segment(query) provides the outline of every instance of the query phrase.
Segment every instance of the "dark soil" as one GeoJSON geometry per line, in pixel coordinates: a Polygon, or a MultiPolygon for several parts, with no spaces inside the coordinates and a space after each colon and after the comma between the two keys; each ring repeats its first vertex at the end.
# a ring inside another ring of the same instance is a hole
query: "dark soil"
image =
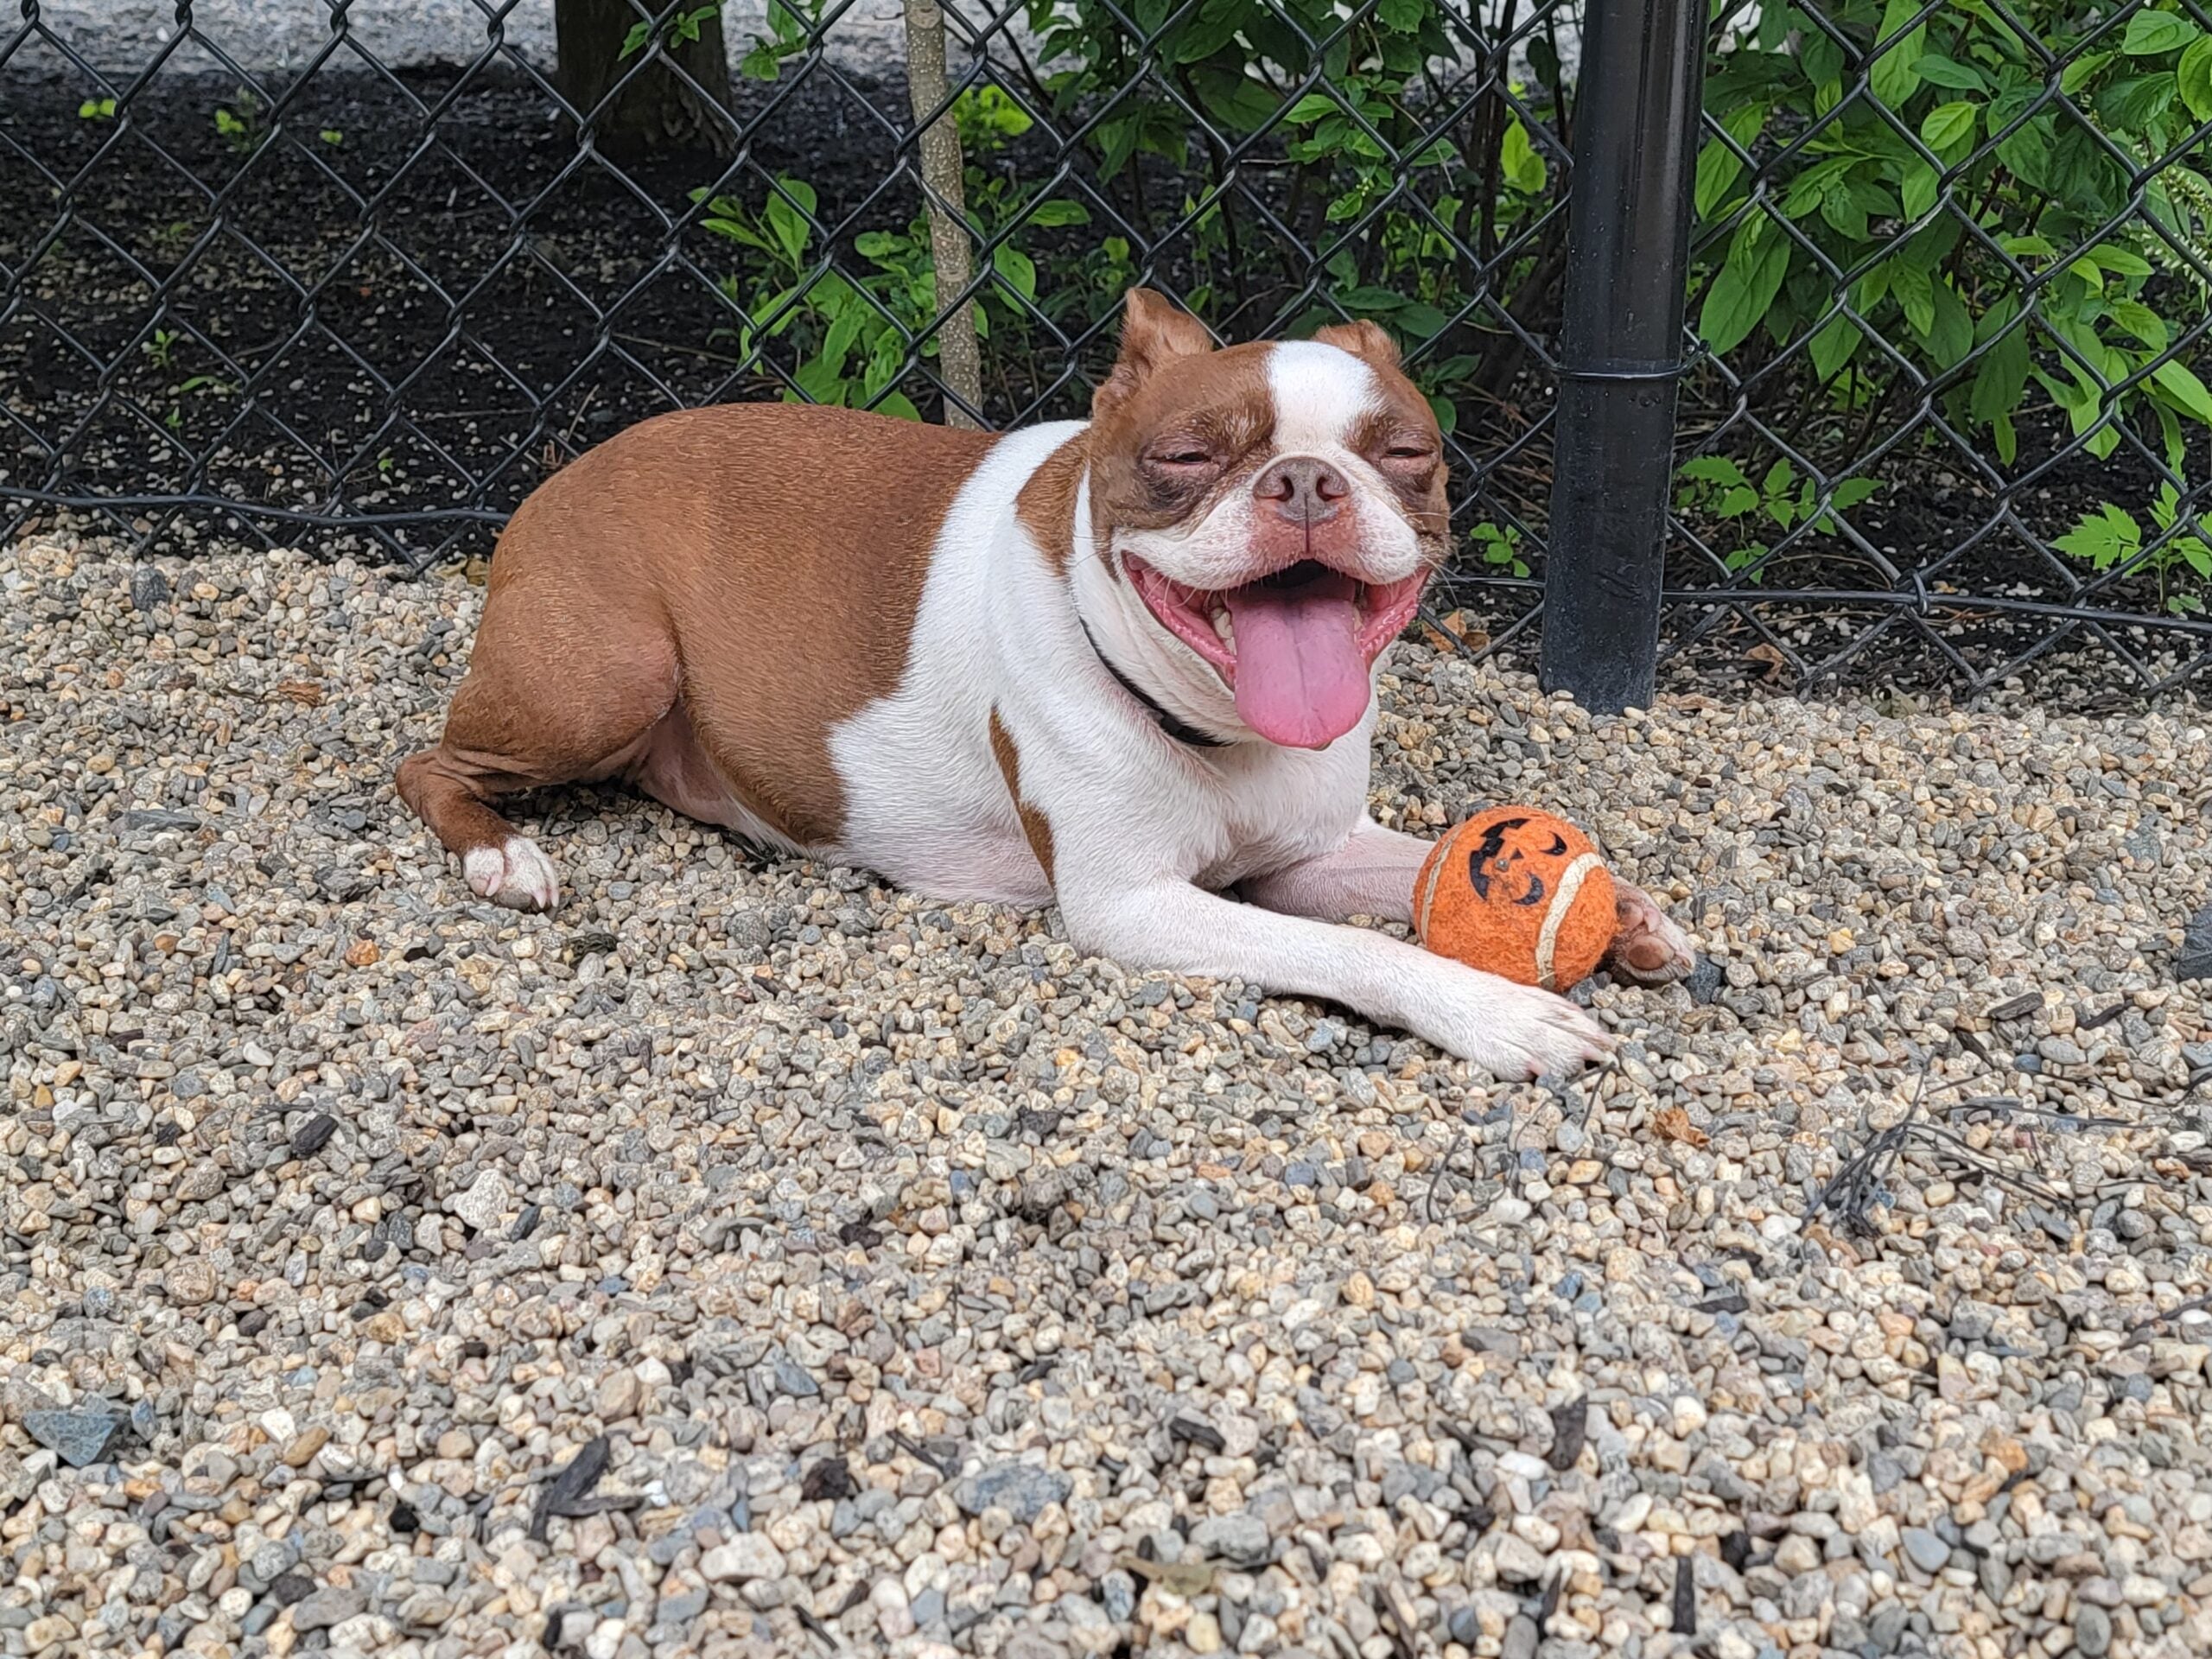
{"type": "MultiPolygon", "coordinates": [[[[903,87],[824,71],[739,91],[741,116],[762,115],[740,156],[613,162],[579,150],[538,88],[513,75],[325,73],[256,110],[213,77],[167,76],[119,122],[80,117],[79,88],[0,78],[0,532],[72,499],[97,498],[156,550],[187,548],[205,534],[245,535],[427,565],[487,554],[499,518],[564,458],[637,420],[679,404],[782,396],[795,361],[780,341],[747,365],[732,334],[741,319],[720,291],[736,250],[695,226],[671,231],[701,188],[758,205],[775,175],[805,178],[841,251],[867,229],[905,229],[920,204],[899,143],[907,123],[903,87]],[[179,495],[267,507],[251,516],[179,495]]],[[[2191,666],[2204,640],[2159,626],[2091,625],[2019,608],[1959,608],[1955,596],[2156,613],[2161,595],[2143,576],[2079,596],[2088,570],[2040,545],[2107,498],[2144,516],[2154,480],[2132,454],[2042,466],[2065,442],[2056,425],[2029,422],[2008,486],[1942,440],[1900,443],[1867,473],[1882,488],[1848,515],[1858,536],[1802,540],[1768,571],[1756,601],[1717,607],[1682,599],[1667,614],[1668,683],[1677,689],[1840,683],[1975,690],[2051,639],[2059,644],[2030,683],[2068,701],[2162,683],[2191,666]],[[1912,605],[1791,601],[1781,589],[1905,592],[1912,605]]],[[[992,345],[987,413],[1001,423],[1080,414],[1109,347],[1111,295],[1047,279],[1047,315],[992,345]]],[[[1503,397],[1459,410],[1461,522],[1522,525],[1538,549],[1548,491],[1548,384],[1524,370],[1503,397]]],[[[1687,388],[1683,423],[1760,475],[1789,442],[1818,458],[1827,437],[1777,388],[1732,410],[1707,376],[1687,388]]],[[[1217,311],[1249,333],[1313,302],[1310,265],[1282,246],[1248,249],[1250,282],[1217,311]]],[[[1089,183],[1094,224],[1029,238],[1030,252],[1077,257],[1147,202],[1179,201],[1183,184],[1155,170],[1135,186],[1089,183]]],[[[1473,554],[1449,590],[1492,640],[1523,652],[1531,588],[1493,582],[1473,554]]],[[[1041,127],[990,163],[1034,178],[1059,162],[1041,127]]],[[[1670,587],[1712,588],[1719,574],[1685,536],[1670,550],[1670,587]]],[[[1718,555],[1740,545],[1746,529],[1686,514],[1718,555]]],[[[1190,283],[1193,254],[1177,242],[1157,254],[1163,281],[1190,283]]],[[[927,415],[939,410],[925,365],[901,384],[927,415]]],[[[1250,188],[1279,204],[1281,180],[1257,168],[1250,188]]]]}

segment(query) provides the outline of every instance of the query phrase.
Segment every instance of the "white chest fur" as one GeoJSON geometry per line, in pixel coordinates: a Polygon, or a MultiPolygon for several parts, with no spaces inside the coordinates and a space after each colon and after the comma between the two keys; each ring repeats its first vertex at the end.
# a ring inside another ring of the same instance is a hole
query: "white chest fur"
{"type": "Polygon", "coordinates": [[[1157,684],[1172,704],[1181,664],[1167,672],[1152,654],[1181,648],[1153,638],[1095,556],[1081,499],[1068,570],[1056,570],[1016,518],[1015,498],[1036,468],[1082,427],[1067,422],[1010,435],[962,489],[943,528],[922,594],[907,670],[897,690],[835,730],[831,749],[849,803],[842,854],[912,889],[939,897],[1040,905],[1053,895],[990,743],[994,712],[1018,754],[1020,795],[1049,825],[1061,882],[1140,884],[1165,878],[1220,888],[1249,874],[1282,868],[1340,844],[1363,813],[1371,721],[1325,751],[1292,751],[1250,741],[1208,750],[1173,741],[1115,680],[1097,655],[1103,647],[1150,691],[1157,684]]]}

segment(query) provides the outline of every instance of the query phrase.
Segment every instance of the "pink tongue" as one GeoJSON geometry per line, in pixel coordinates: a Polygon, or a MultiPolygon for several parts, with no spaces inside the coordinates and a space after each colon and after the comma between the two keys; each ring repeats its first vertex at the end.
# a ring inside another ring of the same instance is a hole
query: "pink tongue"
{"type": "Polygon", "coordinates": [[[1369,675],[1357,647],[1357,584],[1349,577],[1333,575],[1286,588],[1253,585],[1230,590],[1225,597],[1234,629],[1236,707],[1243,721],[1267,740],[1286,747],[1320,748],[1352,729],[1363,717],[1372,693],[1369,675]]]}

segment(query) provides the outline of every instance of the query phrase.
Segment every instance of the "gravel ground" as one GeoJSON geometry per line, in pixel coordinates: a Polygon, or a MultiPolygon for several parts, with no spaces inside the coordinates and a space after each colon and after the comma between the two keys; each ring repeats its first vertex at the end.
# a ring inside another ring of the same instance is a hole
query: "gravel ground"
{"type": "MultiPolygon", "coordinates": [[[[502,43],[543,65],[556,59],[554,0],[353,0],[345,11],[349,41],[391,68],[437,67],[468,62],[486,49],[496,18],[502,43]]],[[[195,34],[242,67],[253,70],[299,70],[312,63],[329,41],[331,23],[327,0],[197,0],[192,10],[195,34]]],[[[41,21],[76,54],[105,70],[136,71],[179,34],[175,0],[43,0],[41,21]]],[[[854,0],[835,20],[827,36],[833,58],[858,66],[880,67],[903,59],[903,0],[854,0]]],[[[727,0],[723,15],[733,65],[766,29],[766,0],[727,0]]],[[[49,44],[34,40],[22,48],[20,68],[35,73],[61,73],[67,60],[49,44]]],[[[188,39],[172,60],[181,70],[213,68],[217,61],[201,46],[188,39]]],[[[15,18],[0,20],[0,46],[14,30],[15,18]]],[[[351,60],[351,49],[340,48],[340,61],[351,60]]]]}
{"type": "Polygon", "coordinates": [[[136,568],[115,544],[46,534],[0,555],[9,745],[0,751],[0,906],[9,1099],[0,1126],[0,1653],[702,1654],[1511,1656],[2191,1655],[2212,1647],[2212,1453],[2205,1430],[2212,1201],[2202,993],[2173,969],[2208,850],[2208,741],[2197,711],[2104,720],[1681,698],[1645,719],[1592,721],[1518,679],[1410,649],[1388,692],[1377,810],[1433,824],[1496,797],[1538,799],[1579,817],[1698,929],[1710,963],[1688,987],[1592,994],[1627,1039],[1617,1065],[1564,1091],[1498,1085],[1336,1013],[1079,959],[1041,916],[936,905],[807,863],[765,863],[644,802],[568,792],[537,818],[575,896],[550,919],[480,906],[389,787],[457,676],[478,594],[467,585],[234,551],[136,568]]]}
{"type": "MultiPolygon", "coordinates": [[[[440,67],[471,61],[485,50],[496,19],[500,43],[539,65],[550,65],[556,55],[552,0],[353,0],[346,10],[346,34],[353,45],[391,68],[440,67]]],[[[195,34],[238,66],[255,71],[304,69],[326,48],[331,28],[327,0],[197,0],[192,10],[195,34]]],[[[75,54],[106,72],[136,72],[178,35],[175,0],[43,0],[41,20],[75,54]]],[[[844,67],[877,73],[904,61],[904,0],[852,0],[840,7],[833,1],[834,17],[823,35],[829,57],[844,67]]],[[[944,0],[944,10],[957,16],[950,40],[979,39],[995,32],[1034,58],[1037,40],[1022,0],[944,0]],[[995,30],[996,20],[1009,14],[1012,20],[995,30]]],[[[733,67],[767,29],[768,0],[724,0],[725,35],[733,67]]],[[[14,67],[30,74],[74,76],[67,55],[35,36],[20,48],[14,67]]],[[[196,41],[188,40],[171,60],[182,69],[211,69],[219,61],[196,41]]],[[[1570,24],[1560,30],[1560,55],[1571,73],[1580,55],[1580,28],[1570,24]]],[[[1515,73],[1528,73],[1525,41],[1510,54],[1515,73]]],[[[0,48],[15,31],[15,19],[0,19],[0,48]]]]}

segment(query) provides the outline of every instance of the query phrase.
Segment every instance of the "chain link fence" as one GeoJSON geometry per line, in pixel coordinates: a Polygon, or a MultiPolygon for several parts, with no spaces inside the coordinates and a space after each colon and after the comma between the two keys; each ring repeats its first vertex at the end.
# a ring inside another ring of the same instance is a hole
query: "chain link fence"
{"type": "MultiPolygon", "coordinates": [[[[1473,648],[1524,650],[1541,621],[1560,310],[1578,112],[1609,89],[1581,84],[1581,4],[1433,0],[13,0],[0,29],[0,534],[86,515],[165,552],[220,536],[365,552],[418,569],[481,561],[506,513],[554,467],[623,425],[669,407],[734,398],[806,398],[998,427],[1081,413],[1111,353],[1119,295],[1140,281],[1176,294],[1226,339],[1294,333],[1357,315],[1390,328],[1448,429],[1463,552],[1426,626],[1473,648]]],[[[2209,315],[2212,22],[2188,0],[2113,5],[1834,0],[1720,10],[1709,31],[1662,633],[1668,684],[2026,690],[2075,702],[2178,685],[2212,649],[2212,554],[2201,524],[2212,399],[2198,373],[2209,315]]]]}

